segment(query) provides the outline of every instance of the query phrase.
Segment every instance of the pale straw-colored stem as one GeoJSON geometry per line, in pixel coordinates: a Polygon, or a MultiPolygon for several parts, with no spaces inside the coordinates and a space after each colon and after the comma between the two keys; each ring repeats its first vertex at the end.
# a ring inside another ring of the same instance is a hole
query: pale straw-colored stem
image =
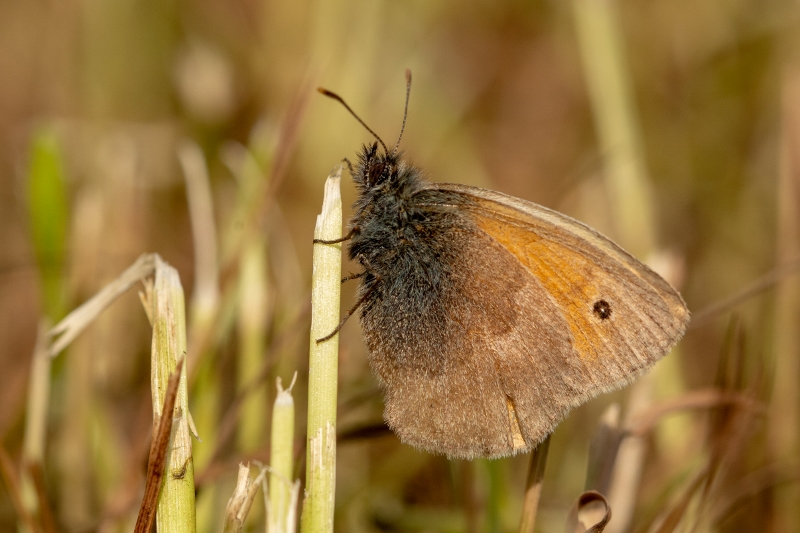
{"type": "MultiPolygon", "coordinates": [[[[317,343],[317,339],[323,338],[336,328],[340,319],[341,253],[341,244],[315,244],[313,255],[312,294],[312,310],[310,344],[306,480],[306,494],[301,523],[301,531],[308,533],[327,533],[333,531],[336,443],[336,418],[338,371],[338,334],[324,342],[317,343]]],[[[326,182],[322,211],[318,217],[314,235],[315,239],[334,240],[342,237],[342,214],[340,190],[341,167],[333,172],[326,182]]]]}

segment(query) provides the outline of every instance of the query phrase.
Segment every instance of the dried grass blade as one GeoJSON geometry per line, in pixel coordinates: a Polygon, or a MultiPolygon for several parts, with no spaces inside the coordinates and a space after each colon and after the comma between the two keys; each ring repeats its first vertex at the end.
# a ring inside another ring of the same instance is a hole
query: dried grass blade
{"type": "Polygon", "coordinates": [[[800,257],[796,257],[784,264],[776,267],[730,296],[708,306],[692,314],[692,319],[687,330],[693,330],[704,325],[709,321],[734,308],[744,301],[775,286],[800,270],[800,257]]]}
{"type": "Polygon", "coordinates": [[[688,392],[678,397],[663,401],[652,406],[637,416],[627,428],[630,434],[642,437],[653,429],[663,417],[681,411],[691,409],[702,409],[715,408],[728,405],[733,405],[760,413],[765,412],[766,406],[746,393],[725,391],[711,388],[688,392]]]}
{"type": "Polygon", "coordinates": [[[599,533],[603,531],[611,518],[611,509],[605,497],[600,493],[596,491],[586,491],[579,496],[571,508],[569,513],[565,530],[566,533],[599,533]]]}
{"type": "Polygon", "coordinates": [[[164,401],[161,417],[151,445],[146,483],[144,496],[133,533],[150,533],[156,512],[158,496],[164,474],[169,443],[172,429],[173,415],[184,360],[182,356],[175,369],[170,375],[164,401]]]}
{"type": "Polygon", "coordinates": [[[52,344],[49,349],[49,357],[55,357],[75,339],[86,327],[96,319],[98,315],[118,297],[129,289],[132,285],[153,273],[155,268],[155,254],[144,254],[118,277],[107,285],[94,296],[71,312],[48,332],[49,337],[54,338],[60,335],[52,344]]]}

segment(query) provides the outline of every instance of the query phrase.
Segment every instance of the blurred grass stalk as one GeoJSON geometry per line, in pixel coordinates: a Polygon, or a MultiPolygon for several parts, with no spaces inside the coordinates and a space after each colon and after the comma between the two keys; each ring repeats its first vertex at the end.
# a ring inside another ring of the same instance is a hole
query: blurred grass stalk
{"type": "MultiPolygon", "coordinates": [[[[198,453],[193,453],[193,462],[201,471],[206,467],[217,444],[217,432],[213,430],[218,422],[219,416],[220,389],[219,376],[213,366],[214,358],[209,356],[213,346],[218,340],[223,304],[220,292],[219,257],[212,191],[205,156],[201,148],[193,141],[186,139],[178,145],[177,154],[184,176],[191,225],[194,254],[194,287],[190,304],[187,361],[189,381],[193,396],[193,417],[203,433],[204,446],[196,448],[198,453]]],[[[209,527],[220,513],[215,507],[217,486],[213,484],[199,493],[196,502],[197,521],[202,531],[210,531],[209,527]]]]}
{"type": "Polygon", "coordinates": [[[42,314],[54,322],[62,317],[64,302],[63,273],[62,269],[65,252],[68,220],[67,209],[67,198],[65,188],[65,173],[60,142],[54,130],[45,126],[36,131],[31,143],[29,158],[28,179],[28,206],[31,237],[40,275],[42,314]]]}
{"type": "MultiPolygon", "coordinates": [[[[800,394],[798,390],[798,377],[800,373],[800,330],[797,322],[800,315],[800,282],[796,275],[783,280],[776,294],[773,340],[774,386],[770,408],[769,440],[773,459],[777,461],[791,461],[796,458],[798,449],[798,420],[800,416],[800,394]]],[[[777,188],[777,221],[776,264],[780,266],[786,264],[800,256],[800,213],[798,202],[800,190],[800,163],[797,158],[800,140],[800,66],[795,58],[795,64],[789,65],[784,73],[782,92],[782,106],[779,172],[777,188]]],[[[797,505],[800,493],[797,483],[776,493],[776,516],[782,525],[772,524],[780,530],[792,530],[800,521],[800,510],[797,505]]]]}
{"type": "MultiPolygon", "coordinates": [[[[266,243],[262,237],[253,234],[243,248],[239,266],[239,306],[238,321],[239,347],[237,371],[237,388],[241,392],[260,371],[265,351],[264,342],[267,319],[267,282],[265,275],[267,261],[266,243]]],[[[249,452],[257,449],[262,443],[263,429],[268,424],[267,411],[267,388],[265,384],[261,384],[247,396],[242,405],[242,412],[238,428],[238,443],[240,451],[249,452]]]]}
{"type": "Polygon", "coordinates": [[[177,153],[184,175],[191,224],[194,255],[195,280],[190,307],[190,323],[189,346],[192,352],[189,360],[190,366],[194,367],[202,354],[203,348],[212,336],[214,323],[219,309],[220,299],[217,236],[210,182],[204,154],[197,144],[189,140],[185,140],[178,145],[177,153]]]}
{"type": "Polygon", "coordinates": [[[45,449],[50,396],[51,364],[46,336],[47,326],[62,317],[64,299],[63,274],[62,270],[68,222],[63,159],[59,140],[55,132],[45,125],[36,131],[31,141],[27,175],[27,193],[30,233],[39,272],[41,307],[42,319],[32,360],[32,366],[29,383],[22,457],[21,487],[23,501],[29,512],[35,513],[40,507],[33,482],[28,471],[31,467],[44,469],[45,449]]]}
{"type": "MultiPolygon", "coordinates": [[[[42,502],[39,502],[34,482],[30,475],[29,470],[32,465],[43,469],[46,440],[50,393],[51,359],[48,352],[47,332],[48,321],[44,318],[40,323],[33,355],[26,410],[26,420],[22,454],[22,470],[20,474],[20,480],[21,500],[27,512],[32,515],[38,513],[42,502]]],[[[19,523],[20,531],[28,531],[23,521],[19,523]]]]}
{"type": "MultiPolygon", "coordinates": [[[[338,375],[338,334],[319,344],[315,340],[330,334],[338,325],[340,318],[341,266],[341,244],[329,245],[315,243],[313,253],[312,302],[308,389],[307,455],[306,464],[306,495],[302,512],[301,531],[305,533],[328,533],[333,531],[336,454],[336,419],[338,375]]],[[[331,240],[341,239],[342,234],[342,212],[340,188],[341,166],[327,178],[321,214],[317,218],[314,239],[331,240]]]]}
{"type": "MultiPolygon", "coordinates": [[[[507,472],[507,466],[508,462],[485,459],[477,459],[475,467],[479,467],[484,478],[481,483],[485,491],[485,495],[483,495],[484,526],[481,530],[487,533],[499,533],[503,531],[502,518],[502,505],[507,499],[505,476],[507,472]]],[[[477,527],[477,524],[471,524],[470,527],[477,527]]]]}
{"type": "Polygon", "coordinates": [[[531,454],[526,482],[526,486],[523,501],[523,506],[519,529],[519,533],[534,533],[537,513],[542,489],[544,475],[551,437],[549,434],[543,441],[538,444],[531,454]]]}
{"type": "MultiPolygon", "coordinates": [[[[239,341],[237,388],[241,391],[261,369],[265,350],[264,342],[268,320],[268,282],[265,275],[267,268],[267,247],[262,228],[258,224],[258,215],[263,206],[262,201],[271,179],[266,170],[272,157],[272,140],[261,124],[253,128],[247,148],[240,147],[237,174],[240,186],[237,210],[246,222],[242,233],[238,234],[238,240],[233,238],[234,233],[229,232],[226,245],[235,245],[234,249],[238,251],[239,289],[238,329],[239,341]]],[[[244,402],[237,435],[239,450],[252,452],[262,444],[263,428],[268,424],[267,389],[265,384],[249,394],[244,402]]]]}
{"type": "Polygon", "coordinates": [[[626,63],[622,28],[615,0],[573,0],[573,4],[584,73],[591,101],[603,165],[605,185],[611,205],[616,239],[636,257],[645,258],[654,251],[656,233],[652,203],[652,193],[650,189],[635,106],[634,92],[626,63]]]}
{"type": "Polygon", "coordinates": [[[237,199],[226,230],[223,235],[221,257],[220,263],[224,270],[242,257],[242,248],[264,229],[259,227],[260,215],[267,208],[264,204],[272,177],[265,169],[269,168],[272,161],[275,141],[274,131],[260,121],[252,129],[247,147],[232,141],[223,144],[220,156],[238,183],[237,199]]]}
{"type": "MultiPolygon", "coordinates": [[[[99,439],[92,439],[92,434],[114,434],[108,424],[115,417],[107,415],[108,403],[102,401],[102,385],[96,386],[109,378],[124,356],[121,351],[118,357],[97,357],[108,352],[105,348],[108,342],[129,335],[126,325],[119,315],[139,310],[119,308],[100,316],[91,328],[75,338],[68,356],[64,358],[63,367],[58,373],[63,381],[59,388],[63,412],[68,414],[58,423],[51,439],[58,443],[50,460],[57,463],[59,484],[71,488],[63,492],[58,499],[59,520],[64,529],[85,529],[95,523],[94,514],[94,501],[106,499],[104,480],[114,479],[115,465],[120,464],[119,449],[114,446],[107,446],[99,439]]],[[[98,220],[106,220],[104,216],[106,199],[96,185],[79,188],[73,193],[68,256],[66,260],[69,265],[69,290],[71,297],[81,299],[98,289],[97,283],[103,278],[104,237],[116,233],[106,224],[98,224],[98,220]]],[[[114,209],[118,216],[126,210],[114,209]]],[[[115,235],[111,238],[125,240],[115,235]]]]}
{"type": "MultiPolygon", "coordinates": [[[[151,361],[151,381],[154,421],[159,421],[170,374],[174,371],[177,361],[186,354],[186,327],[183,291],[177,271],[155,255],[155,280],[146,300],[146,310],[153,326],[151,361]]],[[[191,437],[189,423],[187,380],[186,365],[182,370],[177,400],[174,408],[172,437],[157,512],[156,520],[159,533],[195,533],[195,492],[191,437]]]]}
{"type": "MultiPolygon", "coordinates": [[[[598,140],[602,157],[605,186],[612,211],[615,237],[621,245],[640,258],[651,258],[656,249],[656,231],[653,201],[635,106],[634,92],[626,62],[623,29],[615,0],[572,0],[583,67],[594,116],[598,140]]],[[[646,448],[642,437],[629,437],[621,443],[608,498],[614,513],[614,520],[609,526],[608,532],[625,531],[630,523],[636,500],[646,448]]],[[[651,374],[640,379],[630,388],[627,417],[628,421],[650,403],[653,379],[651,374]]]]}

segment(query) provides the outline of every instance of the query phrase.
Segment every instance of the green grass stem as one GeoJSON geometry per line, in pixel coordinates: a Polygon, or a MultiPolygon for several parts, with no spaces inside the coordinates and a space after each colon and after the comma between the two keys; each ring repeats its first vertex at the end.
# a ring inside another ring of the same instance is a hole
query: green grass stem
{"type": "MultiPolygon", "coordinates": [[[[319,344],[316,340],[330,334],[338,325],[340,317],[341,259],[341,244],[315,244],[313,255],[311,332],[310,341],[306,478],[306,497],[302,514],[301,531],[308,533],[325,533],[333,531],[336,445],[336,418],[338,371],[338,334],[319,344]]],[[[342,237],[342,214],[340,188],[341,171],[341,166],[327,178],[322,210],[317,219],[314,235],[315,239],[334,240],[342,237]]]]}
{"type": "Polygon", "coordinates": [[[291,482],[293,471],[295,411],[294,400],[291,393],[297,374],[287,389],[283,389],[281,379],[277,377],[277,386],[278,392],[273,406],[270,447],[269,504],[267,533],[285,533],[286,519],[289,514],[292,488],[291,482]]]}
{"type": "MultiPolygon", "coordinates": [[[[170,374],[174,371],[178,359],[186,355],[186,329],[184,295],[177,271],[156,255],[156,270],[151,302],[151,313],[153,326],[151,382],[154,419],[159,421],[170,374]]],[[[184,364],[174,410],[172,437],[164,478],[158,505],[156,521],[159,533],[195,533],[195,493],[191,435],[188,420],[188,397],[186,377],[186,366],[184,364]]]]}
{"type": "MultiPolygon", "coordinates": [[[[251,236],[245,244],[239,266],[239,302],[238,325],[239,347],[237,371],[238,390],[244,389],[259,372],[262,365],[265,350],[264,341],[266,336],[268,287],[266,278],[267,262],[266,244],[261,237],[251,236]]],[[[239,422],[237,437],[239,449],[245,452],[256,450],[262,443],[268,419],[266,415],[268,403],[266,385],[262,384],[247,396],[242,405],[242,415],[239,422]]]]}
{"type": "MultiPolygon", "coordinates": [[[[28,393],[25,430],[22,457],[25,464],[44,468],[51,381],[51,360],[47,353],[48,345],[45,326],[60,318],[63,312],[64,290],[62,270],[68,222],[64,167],[60,142],[53,128],[43,127],[35,132],[31,141],[27,175],[27,185],[28,217],[32,244],[39,272],[40,300],[42,320],[32,362],[28,393]]],[[[34,512],[38,506],[36,492],[26,468],[21,479],[23,500],[29,512],[34,512]]]]}

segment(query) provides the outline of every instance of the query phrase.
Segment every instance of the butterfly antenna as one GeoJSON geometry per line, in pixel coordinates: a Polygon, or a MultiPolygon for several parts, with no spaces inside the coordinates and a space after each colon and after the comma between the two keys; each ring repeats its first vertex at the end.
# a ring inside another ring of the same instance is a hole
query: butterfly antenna
{"type": "Polygon", "coordinates": [[[360,124],[376,138],[383,148],[386,154],[388,154],[388,150],[385,144],[379,136],[370,128],[366,124],[350,107],[339,95],[319,86],[318,91],[322,94],[335,100],[342,104],[360,124]]]}
{"type": "Polygon", "coordinates": [[[411,73],[410,69],[406,69],[406,80],[407,84],[404,114],[401,130],[400,134],[394,148],[393,153],[394,155],[397,151],[403,135],[407,117],[409,102],[411,86],[411,73]]]}

